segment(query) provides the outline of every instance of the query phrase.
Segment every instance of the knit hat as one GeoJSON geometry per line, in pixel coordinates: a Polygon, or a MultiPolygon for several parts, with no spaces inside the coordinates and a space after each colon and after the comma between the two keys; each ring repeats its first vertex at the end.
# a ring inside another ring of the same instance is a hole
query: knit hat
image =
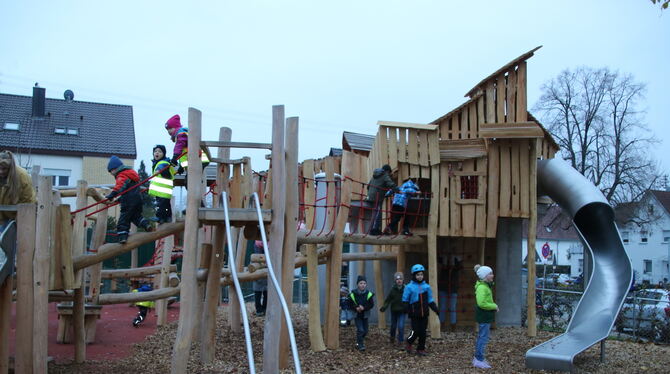
{"type": "Polygon", "coordinates": [[[107,170],[110,172],[115,169],[123,165],[123,162],[116,156],[114,155],[110,157],[107,167],[107,170]]]}
{"type": "Polygon", "coordinates": [[[394,280],[400,279],[404,279],[404,274],[401,272],[396,272],[394,275],[394,280]]]}
{"type": "Polygon", "coordinates": [[[360,274],[357,278],[357,284],[361,282],[361,281],[365,281],[367,284],[367,280],[365,276],[361,275],[360,274]]]}
{"type": "Polygon", "coordinates": [[[493,272],[492,268],[487,266],[482,266],[478,264],[474,266],[474,270],[479,278],[479,279],[483,280],[487,276],[493,272]]]}
{"type": "Polygon", "coordinates": [[[154,149],[160,149],[163,153],[164,157],[166,154],[166,147],[164,145],[158,144],[153,147],[152,152],[156,150],[154,149]]]}
{"type": "Polygon", "coordinates": [[[388,173],[391,173],[392,171],[392,167],[391,169],[390,165],[386,164],[382,166],[382,170],[383,170],[388,173]]]}
{"type": "Polygon", "coordinates": [[[0,153],[0,164],[4,165],[6,167],[10,167],[12,162],[12,155],[10,151],[3,151],[1,152],[0,153]]]}
{"type": "Polygon", "coordinates": [[[174,115],[166,122],[165,127],[167,129],[171,128],[175,128],[178,129],[182,127],[180,120],[180,116],[178,115],[174,115]]]}

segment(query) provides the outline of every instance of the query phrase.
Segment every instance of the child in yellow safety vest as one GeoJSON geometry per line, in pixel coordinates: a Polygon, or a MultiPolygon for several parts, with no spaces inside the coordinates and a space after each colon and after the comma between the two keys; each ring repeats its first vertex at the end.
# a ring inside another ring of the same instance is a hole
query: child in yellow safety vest
{"type": "MultiPolygon", "coordinates": [[[[170,162],[175,166],[179,166],[178,173],[180,174],[188,168],[188,159],[187,155],[188,149],[188,129],[183,127],[182,126],[179,115],[174,115],[166,122],[165,127],[172,140],[175,144],[172,157],[170,162]]],[[[210,161],[206,151],[200,150],[200,156],[203,168],[207,166],[210,161]]]]}
{"type": "MultiPolygon", "coordinates": [[[[137,328],[145,319],[150,308],[154,308],[154,301],[139,301],[134,304],[140,309],[137,315],[133,320],[133,326],[137,328]]],[[[145,292],[152,291],[152,286],[148,284],[145,284],[131,292],[145,292]]]]}
{"type": "Polygon", "coordinates": [[[163,145],[156,145],[153,149],[153,160],[152,175],[160,172],[151,179],[148,194],[155,197],[156,203],[156,217],[151,219],[159,223],[167,223],[172,221],[172,213],[170,200],[172,196],[173,186],[175,171],[170,163],[170,159],[166,157],[166,147],[163,145]]]}

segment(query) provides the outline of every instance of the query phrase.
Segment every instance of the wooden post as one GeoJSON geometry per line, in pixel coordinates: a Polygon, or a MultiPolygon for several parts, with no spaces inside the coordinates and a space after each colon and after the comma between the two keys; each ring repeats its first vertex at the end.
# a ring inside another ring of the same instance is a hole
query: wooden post
{"type": "MultiPolygon", "coordinates": [[[[282,248],[284,239],[285,195],[284,190],[286,186],[285,163],[285,117],[283,105],[275,105],[272,109],[273,114],[272,141],[272,154],[271,158],[272,172],[272,220],[268,247],[265,252],[271,259],[275,275],[280,285],[282,281],[282,248]]],[[[268,302],[265,320],[264,339],[263,372],[268,373],[279,373],[279,364],[278,360],[279,350],[279,339],[282,315],[278,292],[273,286],[268,286],[268,302]]]]}
{"type": "MultiPolygon", "coordinates": [[[[74,288],[73,313],[74,346],[75,352],[75,362],[80,363],[84,362],[86,355],[85,318],[85,284],[84,269],[75,272],[75,284],[78,288],[74,288]]],[[[84,228],[86,210],[75,214],[74,219],[72,242],[72,255],[74,259],[77,256],[83,255],[85,246],[85,226],[84,228]]],[[[87,191],[88,187],[87,182],[80,179],[77,183],[77,192],[76,209],[82,209],[88,204],[87,191]]]]}
{"type": "MultiPolygon", "coordinates": [[[[432,195],[430,205],[430,212],[428,221],[427,236],[428,260],[428,269],[429,281],[434,297],[438,299],[438,277],[437,248],[437,230],[439,202],[439,183],[440,179],[439,174],[440,169],[439,164],[431,166],[431,191],[432,195]]],[[[430,334],[433,339],[441,338],[439,317],[433,313],[429,313],[429,320],[430,334]]]]}
{"type": "Polygon", "coordinates": [[[339,295],[342,260],[342,249],[345,225],[348,219],[350,199],[351,199],[351,180],[345,178],[352,173],[354,159],[350,152],[344,151],[342,161],[342,169],[341,190],[339,208],[339,213],[337,213],[332,250],[328,265],[330,269],[328,302],[327,325],[328,331],[326,344],[329,349],[339,349],[339,295]]]}
{"type": "MultiPolygon", "coordinates": [[[[107,227],[108,210],[104,210],[99,212],[92,238],[90,248],[96,252],[105,242],[107,227]]],[[[102,262],[99,262],[91,267],[90,272],[90,277],[89,294],[92,304],[98,304],[98,299],[100,295],[101,274],[102,268],[102,262]]]]}
{"type": "Polygon", "coordinates": [[[406,269],[406,253],[408,246],[406,245],[400,245],[396,247],[397,249],[397,264],[396,271],[399,272],[405,273],[406,269]]]}
{"type": "Polygon", "coordinates": [[[479,238],[478,245],[479,260],[479,264],[485,265],[485,252],[486,238],[479,238]]]}
{"type": "MultiPolygon", "coordinates": [[[[171,256],[174,245],[174,235],[170,235],[163,238],[163,250],[161,264],[161,270],[159,278],[159,288],[164,288],[168,287],[169,276],[171,271],[170,267],[171,265],[171,256]]],[[[157,325],[160,326],[167,324],[167,311],[168,299],[161,299],[156,301],[157,325]]],[[[174,195],[173,195],[170,202],[173,213],[175,210],[174,203],[174,195]]],[[[174,213],[173,214],[173,220],[174,218],[174,213]]]]}
{"type": "MultiPolygon", "coordinates": [[[[374,261],[372,265],[373,265],[373,269],[376,288],[375,291],[376,292],[375,297],[377,305],[382,305],[383,301],[385,297],[383,290],[383,285],[381,265],[381,261],[374,261]]],[[[378,312],[378,327],[383,330],[387,328],[386,324],[385,313],[378,312]]],[[[382,253],[382,246],[378,245],[374,245],[374,252],[378,253],[382,253]]],[[[362,265],[363,269],[365,266],[365,261],[362,265]]]]}
{"type": "MultiPolygon", "coordinates": [[[[336,210],[326,206],[334,206],[337,202],[336,198],[335,187],[336,182],[332,157],[326,157],[323,168],[325,172],[326,187],[327,193],[326,191],[324,214],[325,212],[324,232],[328,232],[332,226],[336,210]],[[331,180],[331,184],[327,182],[331,180]]],[[[331,288],[330,279],[331,267],[327,264],[325,274],[325,303],[324,307],[325,315],[324,337],[327,345],[330,329],[329,319],[330,307],[330,300],[331,288]]],[[[336,285],[339,293],[339,281],[336,285]]],[[[339,330],[339,321],[337,327],[339,330]]],[[[339,312],[338,314],[338,322],[339,320],[339,312]]]]}
{"type": "MultiPolygon", "coordinates": [[[[221,297],[221,288],[220,281],[224,255],[225,229],[224,225],[216,225],[213,229],[213,246],[210,260],[205,292],[206,298],[203,310],[202,325],[201,359],[203,363],[211,363],[214,357],[216,341],[216,320],[217,310],[221,297]]],[[[221,192],[227,189],[228,184],[229,166],[224,164],[219,164],[217,170],[215,194],[212,199],[212,203],[213,207],[221,207],[221,192]]],[[[219,141],[231,141],[232,137],[232,129],[225,127],[221,127],[219,133],[219,141]]],[[[218,148],[218,158],[227,159],[230,157],[230,148],[218,148]]]]}
{"type": "Polygon", "coordinates": [[[34,313],[33,304],[33,258],[35,250],[36,228],[35,224],[36,216],[36,204],[18,204],[17,220],[20,224],[17,234],[17,291],[16,314],[16,330],[24,333],[16,334],[15,373],[33,373],[33,367],[32,359],[33,355],[33,317],[34,313]]]}
{"type": "MultiPolygon", "coordinates": [[[[318,352],[326,350],[324,342],[321,323],[320,304],[320,289],[318,273],[318,262],[317,249],[316,245],[306,245],[305,250],[307,258],[308,298],[308,307],[309,329],[310,347],[312,351],[318,352]]],[[[315,201],[314,164],[314,160],[306,160],[303,164],[304,188],[305,218],[305,225],[308,230],[312,228],[314,223],[313,210],[315,201]]]]}
{"type": "MultiPolygon", "coordinates": [[[[234,248],[234,252],[236,256],[232,263],[236,267],[238,274],[243,271],[246,251],[246,240],[244,237],[244,230],[241,228],[233,228],[231,234],[233,236],[232,241],[234,248]]],[[[233,288],[230,288],[229,298],[230,302],[229,313],[231,324],[231,329],[237,333],[242,333],[242,324],[240,307],[244,304],[244,300],[239,300],[236,293],[233,288]],[[235,302],[236,308],[232,308],[233,301],[235,302]]]]}
{"type": "Polygon", "coordinates": [[[530,173],[529,177],[530,189],[529,193],[530,207],[530,214],[528,228],[527,263],[528,267],[527,288],[527,335],[533,337],[537,336],[536,325],[535,288],[536,269],[535,262],[536,235],[537,223],[537,144],[538,140],[532,140],[530,150],[530,173]]]}
{"type": "Polygon", "coordinates": [[[193,314],[196,301],[197,283],[196,277],[198,233],[199,222],[198,214],[202,193],[202,186],[201,182],[203,171],[200,161],[201,121],[202,115],[200,111],[189,107],[188,114],[189,131],[188,142],[188,159],[190,163],[188,170],[188,193],[184,235],[181,291],[181,307],[178,328],[172,357],[171,370],[172,374],[185,373],[190,353],[192,338],[192,328],[195,318],[200,317],[193,314]]]}
{"type": "Polygon", "coordinates": [[[37,236],[35,242],[35,249],[33,261],[33,298],[34,302],[33,327],[33,373],[47,373],[48,337],[48,298],[51,236],[52,228],[52,180],[50,176],[40,176],[39,180],[36,228],[37,236]]]}
{"type": "MultiPolygon", "coordinates": [[[[286,200],[285,223],[286,228],[283,245],[284,248],[282,262],[284,264],[282,277],[283,281],[282,286],[282,291],[288,307],[290,311],[292,306],[293,290],[294,268],[286,265],[291,263],[295,256],[297,244],[297,232],[299,203],[298,198],[298,149],[299,121],[298,117],[288,117],[286,125],[285,149],[286,151],[286,184],[285,188],[286,200]]],[[[280,339],[279,356],[279,365],[280,369],[284,369],[288,368],[289,344],[288,329],[285,320],[282,319],[280,339]]]]}

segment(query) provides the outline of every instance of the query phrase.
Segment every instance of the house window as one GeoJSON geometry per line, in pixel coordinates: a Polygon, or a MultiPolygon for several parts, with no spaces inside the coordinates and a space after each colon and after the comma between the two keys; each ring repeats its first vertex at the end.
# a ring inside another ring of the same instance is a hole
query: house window
{"type": "Polygon", "coordinates": [[[478,199],[479,195],[478,194],[478,176],[461,176],[461,199],[478,199]]]}
{"type": "Polygon", "coordinates": [[[3,127],[4,130],[9,130],[18,131],[20,128],[20,124],[18,123],[14,123],[6,122],[3,127]]]}
{"type": "Polygon", "coordinates": [[[582,273],[583,269],[584,260],[583,259],[579,259],[578,262],[578,272],[581,273],[582,273]]]}
{"type": "Polygon", "coordinates": [[[70,135],[78,135],[78,129],[76,128],[68,128],[67,130],[67,134],[70,135]]]}
{"type": "Polygon", "coordinates": [[[670,242],[670,230],[663,230],[663,243],[667,243],[670,242]]]}
{"type": "Polygon", "coordinates": [[[52,177],[53,186],[58,187],[65,186],[69,186],[69,179],[71,175],[71,170],[63,169],[56,169],[44,168],[43,175],[52,177]]]}
{"type": "Polygon", "coordinates": [[[643,268],[643,272],[646,274],[652,273],[652,261],[650,260],[643,260],[643,264],[644,264],[643,268]]]}
{"type": "Polygon", "coordinates": [[[628,244],[629,242],[629,232],[627,231],[622,231],[621,234],[622,240],[624,244],[628,244]]]}
{"type": "Polygon", "coordinates": [[[67,129],[63,127],[56,127],[54,131],[57,134],[65,134],[67,133],[67,129]]]}
{"type": "Polygon", "coordinates": [[[54,130],[55,135],[56,134],[71,135],[78,135],[78,128],[71,128],[61,127],[56,127],[54,130]]]}
{"type": "Polygon", "coordinates": [[[641,231],[640,232],[640,243],[647,243],[648,241],[648,232],[645,230],[641,231]]]}

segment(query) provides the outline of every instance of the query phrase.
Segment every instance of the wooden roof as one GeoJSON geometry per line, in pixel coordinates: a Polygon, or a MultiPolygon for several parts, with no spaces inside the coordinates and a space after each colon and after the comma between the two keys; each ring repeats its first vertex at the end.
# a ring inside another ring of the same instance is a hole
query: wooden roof
{"type": "Polygon", "coordinates": [[[368,152],[371,151],[375,140],[375,136],[373,135],[363,134],[344,131],[343,134],[342,145],[344,150],[353,151],[353,150],[364,151],[368,152]]]}
{"type": "Polygon", "coordinates": [[[541,48],[543,46],[539,46],[523,54],[502,67],[495,72],[485,78],[476,85],[463,96],[468,97],[472,97],[477,91],[477,90],[491,79],[508,70],[512,67],[517,64],[521,61],[524,61],[533,56],[534,52],[541,48]]]}

